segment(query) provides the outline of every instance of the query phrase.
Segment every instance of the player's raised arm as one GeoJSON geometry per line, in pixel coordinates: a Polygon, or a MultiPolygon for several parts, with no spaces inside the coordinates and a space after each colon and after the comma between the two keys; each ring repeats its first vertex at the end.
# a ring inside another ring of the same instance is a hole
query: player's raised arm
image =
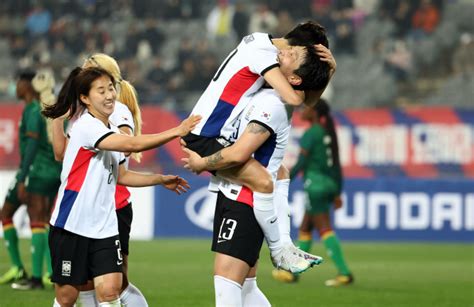
{"type": "MultiPolygon", "coordinates": [[[[274,67],[266,72],[263,76],[270,86],[276,90],[281,97],[283,101],[290,105],[294,106],[298,106],[302,104],[304,100],[305,96],[303,91],[299,91],[294,89],[287,79],[283,74],[279,67],[274,67]]],[[[296,82],[299,80],[295,79],[293,80],[296,82]]]]}
{"type": "Polygon", "coordinates": [[[111,135],[104,139],[98,144],[98,148],[104,150],[127,152],[138,152],[148,150],[162,145],[177,137],[181,137],[186,135],[198,124],[202,117],[198,115],[191,115],[178,126],[157,134],[142,135],[136,136],[130,136],[118,133],[111,135]]]}

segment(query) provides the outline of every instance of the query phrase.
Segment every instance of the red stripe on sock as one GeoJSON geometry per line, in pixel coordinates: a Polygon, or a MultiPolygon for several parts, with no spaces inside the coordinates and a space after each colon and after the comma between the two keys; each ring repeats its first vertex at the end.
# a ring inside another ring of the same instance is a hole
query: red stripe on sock
{"type": "Polygon", "coordinates": [[[13,220],[11,219],[3,219],[2,222],[3,227],[4,227],[8,226],[13,225],[13,220]]]}

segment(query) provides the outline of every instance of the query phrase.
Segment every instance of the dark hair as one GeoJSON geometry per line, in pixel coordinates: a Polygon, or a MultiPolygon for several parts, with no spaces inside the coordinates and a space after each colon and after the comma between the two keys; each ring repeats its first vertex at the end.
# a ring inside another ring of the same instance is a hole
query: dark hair
{"type": "Polygon", "coordinates": [[[18,80],[23,80],[31,82],[35,76],[36,74],[37,73],[31,70],[26,70],[18,73],[18,80]]]}
{"type": "Polygon", "coordinates": [[[70,110],[69,118],[72,118],[76,112],[78,103],[84,105],[80,98],[81,95],[88,95],[91,88],[91,85],[94,81],[102,76],[106,76],[110,78],[113,84],[115,83],[112,75],[102,68],[94,67],[84,69],[77,67],[72,70],[70,74],[64,83],[59,93],[58,98],[56,103],[45,108],[42,113],[45,117],[52,118],[57,118],[65,114],[70,110]]]}
{"type": "Polygon", "coordinates": [[[330,75],[330,69],[328,63],[321,61],[319,57],[316,52],[316,49],[311,45],[306,45],[306,54],[305,59],[298,69],[294,70],[294,73],[299,76],[302,80],[301,84],[293,86],[294,89],[299,90],[309,90],[318,91],[324,89],[327,85],[329,81],[330,75]]]}
{"type": "Polygon", "coordinates": [[[313,109],[315,110],[319,118],[324,117],[326,118],[325,125],[323,126],[331,138],[331,142],[330,146],[331,146],[332,157],[333,161],[336,166],[340,167],[340,163],[338,143],[337,135],[333,118],[331,114],[331,110],[329,104],[324,99],[320,99],[315,105],[313,109]]]}
{"type": "Polygon", "coordinates": [[[319,24],[312,21],[308,21],[303,23],[298,24],[298,25],[283,37],[287,39],[289,44],[293,46],[301,46],[321,44],[328,48],[329,48],[329,44],[325,28],[319,24]]]}

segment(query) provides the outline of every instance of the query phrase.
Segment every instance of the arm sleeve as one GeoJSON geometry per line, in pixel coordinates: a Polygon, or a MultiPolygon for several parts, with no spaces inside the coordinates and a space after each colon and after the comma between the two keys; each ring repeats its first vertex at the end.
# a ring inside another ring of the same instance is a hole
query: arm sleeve
{"type": "Polygon", "coordinates": [[[297,162],[290,172],[290,180],[294,179],[300,171],[304,170],[307,164],[309,156],[311,155],[311,150],[314,145],[317,141],[318,135],[315,131],[310,128],[304,134],[300,141],[300,145],[301,151],[307,152],[306,154],[300,153],[297,162]]]}
{"type": "Polygon", "coordinates": [[[37,136],[35,137],[28,136],[26,142],[25,150],[25,154],[21,163],[18,179],[19,182],[24,182],[27,176],[31,166],[36,156],[39,146],[39,136],[44,125],[44,121],[39,112],[39,107],[37,108],[32,107],[28,115],[26,123],[26,135],[33,134],[37,136]]]}
{"type": "Polygon", "coordinates": [[[249,110],[247,116],[249,123],[254,122],[259,124],[264,127],[272,134],[278,133],[282,124],[288,122],[288,118],[287,113],[285,109],[285,105],[281,102],[279,98],[273,95],[268,95],[264,93],[257,93],[252,99],[251,104],[248,109],[249,110]]]}
{"type": "Polygon", "coordinates": [[[109,118],[113,125],[114,125],[119,128],[124,127],[124,126],[129,127],[133,132],[134,130],[134,126],[133,117],[130,111],[126,106],[119,102],[116,102],[115,110],[109,118]]]}
{"type": "Polygon", "coordinates": [[[33,162],[39,147],[39,142],[38,138],[36,138],[28,137],[26,141],[25,151],[25,155],[23,158],[19,172],[18,179],[19,182],[24,182],[28,174],[30,167],[33,162]]]}
{"type": "Polygon", "coordinates": [[[269,35],[264,33],[254,33],[250,35],[255,39],[248,43],[256,45],[252,49],[252,53],[249,58],[250,62],[249,67],[252,72],[263,76],[267,71],[275,67],[280,67],[277,59],[278,49],[272,44],[271,39],[269,35]]]}
{"type": "Polygon", "coordinates": [[[82,145],[88,149],[92,150],[96,149],[100,142],[108,136],[116,132],[107,127],[100,121],[94,118],[90,118],[92,119],[82,122],[81,125],[77,125],[73,126],[78,130],[74,131],[74,132],[79,134],[82,141],[82,145]]]}

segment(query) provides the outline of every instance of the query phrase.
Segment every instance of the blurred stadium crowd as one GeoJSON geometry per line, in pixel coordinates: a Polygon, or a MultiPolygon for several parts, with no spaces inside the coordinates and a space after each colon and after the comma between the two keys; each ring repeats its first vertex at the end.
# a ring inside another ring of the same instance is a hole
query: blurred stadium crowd
{"type": "Polygon", "coordinates": [[[160,0],[153,1],[135,0],[2,0],[0,4],[0,101],[13,101],[15,96],[14,88],[16,72],[26,68],[52,67],[59,84],[74,66],[80,65],[87,56],[95,52],[105,52],[118,59],[123,75],[136,86],[141,102],[157,104],[173,110],[189,110],[214,74],[219,63],[245,34],[258,31],[270,33],[275,37],[284,36],[297,22],[312,19],[324,25],[329,33],[331,47],[338,63],[338,70],[327,95],[336,109],[355,107],[399,106],[417,104],[444,104],[461,107],[471,105],[474,85],[474,2],[470,0],[275,0],[260,1],[240,0],[160,0]]]}

